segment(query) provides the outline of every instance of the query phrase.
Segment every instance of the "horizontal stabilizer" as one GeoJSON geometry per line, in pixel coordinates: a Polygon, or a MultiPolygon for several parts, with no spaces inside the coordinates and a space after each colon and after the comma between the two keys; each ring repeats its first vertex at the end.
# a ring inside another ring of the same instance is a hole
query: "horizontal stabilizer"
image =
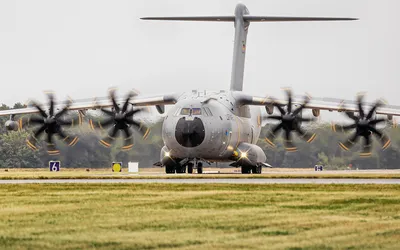
{"type": "Polygon", "coordinates": [[[235,16],[199,16],[195,17],[191,16],[192,17],[188,16],[184,17],[144,17],[139,19],[146,20],[158,20],[177,21],[207,21],[226,22],[232,22],[235,20],[235,16]]]}
{"type": "Polygon", "coordinates": [[[344,21],[359,20],[355,18],[351,18],[325,17],[290,17],[270,16],[243,16],[244,21],[255,22],[287,22],[308,21],[344,21]]]}
{"type": "MultiPolygon", "coordinates": [[[[286,22],[309,21],[344,21],[359,20],[354,18],[330,17],[290,17],[268,16],[259,16],[243,15],[243,20],[250,22],[286,22]]],[[[226,22],[235,22],[235,16],[196,16],[198,17],[190,16],[183,16],[181,17],[144,17],[140,19],[145,20],[155,20],[178,21],[205,21],[226,22]]]]}

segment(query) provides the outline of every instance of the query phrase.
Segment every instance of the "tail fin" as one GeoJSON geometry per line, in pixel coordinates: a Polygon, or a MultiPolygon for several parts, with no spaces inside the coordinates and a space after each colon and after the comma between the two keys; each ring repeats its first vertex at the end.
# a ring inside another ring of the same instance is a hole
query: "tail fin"
{"type": "Polygon", "coordinates": [[[235,30],[235,34],[233,58],[230,90],[235,91],[242,91],[243,87],[243,83],[245,59],[246,44],[248,29],[250,22],[287,22],[310,21],[345,21],[358,20],[354,18],[308,17],[286,17],[264,16],[250,16],[247,7],[243,4],[239,3],[236,7],[234,16],[202,16],[194,17],[190,16],[172,17],[143,17],[142,20],[156,20],[179,21],[201,21],[224,22],[234,22],[235,30]]]}

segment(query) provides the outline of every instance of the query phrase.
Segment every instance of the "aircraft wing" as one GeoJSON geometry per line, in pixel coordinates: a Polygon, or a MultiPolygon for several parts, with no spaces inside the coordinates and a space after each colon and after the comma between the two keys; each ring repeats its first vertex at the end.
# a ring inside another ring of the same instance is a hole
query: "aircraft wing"
{"type": "MultiPolygon", "coordinates": [[[[334,111],[339,112],[358,112],[358,107],[356,102],[351,100],[343,100],[335,98],[320,98],[312,98],[308,104],[306,105],[304,109],[315,110],[326,110],[332,112],[334,111]]],[[[287,100],[280,99],[276,99],[271,97],[263,97],[247,95],[239,92],[236,92],[234,95],[236,100],[243,105],[266,106],[268,112],[268,108],[272,108],[274,104],[284,106],[288,104],[287,100]]],[[[394,105],[385,105],[380,108],[376,110],[376,114],[381,115],[386,115],[389,117],[396,116],[400,116],[400,106],[394,105]]],[[[296,96],[292,100],[293,105],[298,106],[303,103],[304,97],[296,96]]],[[[375,103],[364,103],[365,107],[366,106],[372,107],[375,103]]]]}
{"type": "MultiPolygon", "coordinates": [[[[171,94],[169,95],[152,96],[150,97],[143,96],[138,96],[132,99],[130,103],[135,106],[158,106],[157,109],[162,110],[162,106],[176,103],[176,102],[180,94],[171,94]]],[[[112,101],[107,97],[99,97],[101,98],[89,99],[83,99],[74,101],[67,110],[75,111],[79,111],[94,110],[101,108],[109,108],[113,106],[112,101]]],[[[27,108],[4,110],[0,110],[0,116],[9,116],[40,113],[35,107],[27,107],[27,108]]],[[[61,110],[66,104],[60,103],[55,103],[55,110],[61,110]]],[[[119,98],[116,100],[118,104],[122,104],[125,100],[125,98],[119,98]]],[[[47,105],[43,105],[43,110],[48,110],[49,106],[47,105]]]]}

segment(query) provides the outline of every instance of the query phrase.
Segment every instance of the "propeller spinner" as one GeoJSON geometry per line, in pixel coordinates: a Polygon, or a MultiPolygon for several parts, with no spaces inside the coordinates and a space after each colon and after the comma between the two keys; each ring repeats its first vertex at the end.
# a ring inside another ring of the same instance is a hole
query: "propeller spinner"
{"type": "Polygon", "coordinates": [[[124,150],[130,150],[134,144],[134,140],[133,136],[132,129],[135,130],[143,135],[143,139],[146,139],[150,132],[150,129],[142,125],[138,122],[134,120],[134,116],[138,114],[144,110],[142,109],[134,109],[128,110],[131,99],[135,97],[137,94],[133,92],[129,93],[126,98],[121,109],[118,104],[115,97],[115,90],[110,90],[109,97],[112,103],[112,109],[110,110],[102,108],[101,111],[108,117],[101,121],[94,121],[91,119],[89,120],[89,124],[92,129],[99,128],[103,129],[106,128],[110,128],[106,137],[100,140],[101,144],[106,147],[110,147],[114,142],[119,131],[124,131],[124,144],[121,149],[124,150]]]}
{"type": "Polygon", "coordinates": [[[310,143],[316,138],[316,134],[307,132],[301,128],[301,122],[309,122],[315,120],[312,118],[305,118],[301,117],[301,112],[306,106],[310,102],[310,97],[306,96],[303,102],[300,106],[293,110],[293,103],[292,93],[290,89],[286,89],[286,93],[288,101],[286,111],[280,103],[274,102],[273,104],[279,111],[281,115],[271,115],[266,118],[280,121],[279,123],[272,128],[268,133],[265,139],[271,146],[275,147],[274,140],[276,138],[276,134],[282,130],[284,133],[285,139],[284,141],[286,150],[292,152],[297,151],[297,147],[293,144],[292,137],[292,133],[295,132],[304,140],[310,143]]]}
{"type": "MultiPolygon", "coordinates": [[[[38,129],[34,130],[32,135],[28,137],[26,142],[29,147],[34,150],[38,150],[37,143],[38,143],[38,139],[43,133],[47,133],[46,143],[47,141],[47,151],[49,155],[57,155],[61,152],[57,148],[55,144],[53,139],[54,135],[58,135],[62,140],[65,143],[69,146],[74,146],[78,142],[79,138],[76,136],[71,136],[66,133],[63,128],[65,126],[70,126],[77,122],[73,119],[67,119],[63,117],[67,112],[72,103],[69,99],[63,108],[58,112],[56,112],[55,107],[54,95],[52,93],[48,93],[49,104],[49,108],[47,112],[45,110],[39,103],[33,102],[31,105],[37,109],[40,115],[34,115],[31,117],[26,119],[22,118],[20,121],[20,124],[33,125],[38,125],[38,129]]],[[[82,124],[82,119],[79,113],[79,124],[82,124]]]]}
{"type": "MultiPolygon", "coordinates": [[[[371,156],[372,143],[371,136],[372,134],[375,135],[380,142],[383,150],[389,147],[391,143],[390,139],[383,131],[376,129],[376,125],[380,123],[386,122],[388,120],[381,118],[373,118],[374,114],[375,114],[377,109],[383,105],[382,101],[378,100],[367,114],[364,112],[363,105],[363,95],[359,95],[357,99],[358,113],[358,117],[352,112],[346,111],[344,112],[348,117],[354,121],[354,123],[349,125],[344,125],[332,124],[332,130],[336,132],[337,131],[346,132],[344,131],[355,130],[352,136],[347,139],[344,143],[340,142],[339,145],[341,148],[347,151],[358,141],[360,137],[364,137],[364,142],[362,146],[362,151],[360,152],[360,156],[365,157],[371,156]]],[[[343,107],[344,111],[346,109],[343,107]]]]}

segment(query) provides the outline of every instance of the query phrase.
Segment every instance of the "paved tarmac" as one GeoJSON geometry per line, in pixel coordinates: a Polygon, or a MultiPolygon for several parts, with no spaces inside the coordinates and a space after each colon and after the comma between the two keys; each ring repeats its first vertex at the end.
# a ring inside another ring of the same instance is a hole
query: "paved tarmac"
{"type": "Polygon", "coordinates": [[[294,179],[286,179],[282,178],[266,179],[267,178],[259,179],[241,179],[227,178],[225,179],[39,179],[17,180],[0,180],[0,184],[42,184],[47,183],[52,184],[75,183],[95,183],[99,184],[104,183],[159,183],[182,184],[207,184],[211,183],[216,184],[393,184],[400,185],[400,179],[350,179],[352,178],[344,179],[294,179]]]}

